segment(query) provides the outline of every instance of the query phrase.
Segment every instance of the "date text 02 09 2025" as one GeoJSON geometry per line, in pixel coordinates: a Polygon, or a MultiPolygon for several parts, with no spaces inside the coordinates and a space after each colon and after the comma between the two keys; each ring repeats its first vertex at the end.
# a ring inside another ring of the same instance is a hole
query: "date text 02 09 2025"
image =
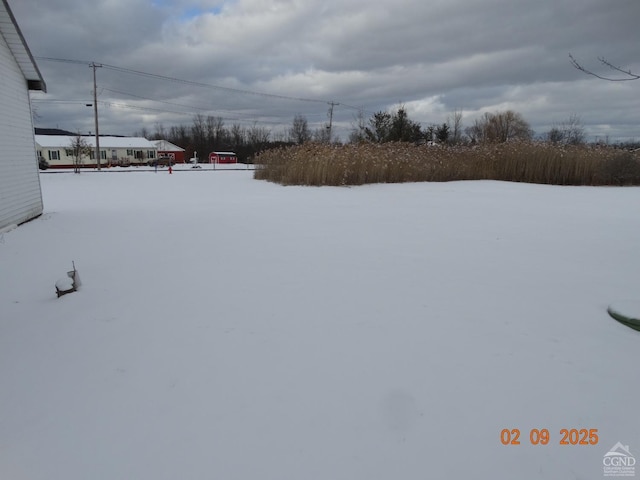
{"type": "MultiPolygon", "coordinates": [[[[558,445],[597,445],[599,440],[598,433],[598,429],[560,429],[559,436],[558,445]]],[[[544,428],[542,429],[532,429],[529,433],[529,443],[533,445],[548,445],[551,441],[551,435],[548,429],[544,428]]],[[[519,429],[515,428],[513,429],[503,429],[500,434],[500,440],[503,445],[521,445],[521,433],[519,429]]]]}

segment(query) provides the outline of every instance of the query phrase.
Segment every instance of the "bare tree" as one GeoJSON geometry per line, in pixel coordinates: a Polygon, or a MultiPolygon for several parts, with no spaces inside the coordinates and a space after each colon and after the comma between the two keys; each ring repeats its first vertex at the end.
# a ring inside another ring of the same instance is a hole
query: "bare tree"
{"type": "Polygon", "coordinates": [[[482,125],[480,120],[476,119],[473,125],[465,128],[465,133],[467,137],[469,142],[474,145],[480,142],[482,137],[482,125]]]}
{"type": "Polygon", "coordinates": [[[315,142],[322,143],[330,143],[331,138],[331,132],[328,122],[319,127],[313,132],[312,137],[315,142]]]}
{"type": "Polygon", "coordinates": [[[168,140],[172,143],[182,146],[186,146],[190,145],[191,141],[186,125],[179,125],[170,127],[168,135],[168,140]]]}
{"type": "Polygon", "coordinates": [[[363,109],[359,109],[357,114],[354,117],[351,131],[349,135],[349,143],[361,143],[366,141],[365,129],[367,125],[363,109]]]}
{"type": "Polygon", "coordinates": [[[269,142],[269,138],[271,134],[270,130],[263,127],[259,127],[255,124],[247,131],[248,139],[249,143],[256,146],[260,148],[269,142]]]}
{"type": "Polygon", "coordinates": [[[449,127],[449,143],[454,145],[462,143],[462,135],[463,131],[462,124],[462,119],[463,115],[461,110],[455,109],[451,115],[452,116],[447,118],[447,123],[449,127]]]}
{"type": "Polygon", "coordinates": [[[193,118],[193,123],[191,129],[191,135],[198,140],[205,141],[206,137],[206,122],[205,117],[201,114],[196,114],[193,118]]]}
{"type": "Polygon", "coordinates": [[[73,157],[74,173],[80,173],[80,168],[82,164],[82,158],[85,156],[89,156],[92,150],[92,148],[87,142],[86,138],[79,133],[71,138],[70,145],[70,149],[72,152],[73,157]]]}
{"type": "Polygon", "coordinates": [[[501,112],[492,113],[486,112],[482,118],[475,121],[475,124],[466,131],[472,142],[487,143],[503,143],[512,140],[529,140],[533,137],[533,132],[528,124],[520,114],[511,110],[501,112]]]}
{"type": "Polygon", "coordinates": [[[223,144],[229,142],[229,132],[225,126],[224,121],[222,117],[214,117],[215,128],[216,140],[219,143],[223,144]]]}
{"type": "Polygon", "coordinates": [[[235,149],[245,144],[246,134],[246,130],[239,124],[233,124],[230,131],[231,142],[235,149]]]}
{"type": "Polygon", "coordinates": [[[287,130],[282,130],[276,131],[271,133],[272,142],[275,143],[286,143],[291,141],[290,134],[290,129],[285,129],[287,130]]]}
{"type": "Polygon", "coordinates": [[[289,140],[298,144],[302,144],[310,140],[312,135],[309,130],[308,123],[306,117],[300,114],[296,114],[294,117],[292,127],[289,131],[289,140]]]}
{"type": "Polygon", "coordinates": [[[211,146],[213,146],[221,144],[226,143],[227,139],[226,129],[224,123],[224,119],[221,117],[207,116],[206,121],[206,142],[211,146]]]}
{"type": "Polygon", "coordinates": [[[550,143],[570,145],[580,145],[585,143],[585,132],[580,117],[576,114],[572,114],[568,119],[552,127],[550,131],[546,135],[547,139],[550,143]]]}
{"type": "Polygon", "coordinates": [[[153,135],[152,134],[152,139],[157,140],[166,140],[166,137],[167,133],[162,123],[158,122],[155,125],[155,131],[153,135]]]}
{"type": "Polygon", "coordinates": [[[545,137],[546,141],[550,143],[555,145],[563,143],[564,137],[562,132],[558,126],[554,126],[546,133],[545,137]]]}
{"type": "Polygon", "coordinates": [[[206,118],[201,114],[196,114],[193,118],[193,123],[190,130],[190,137],[192,141],[192,145],[195,151],[200,152],[206,156],[208,152],[212,150],[207,138],[207,133],[206,118]]]}
{"type": "Polygon", "coordinates": [[[611,63],[603,57],[597,57],[600,63],[618,74],[622,74],[622,76],[616,78],[600,75],[584,67],[569,53],[571,64],[577,69],[584,73],[606,81],[628,81],[640,79],[640,75],[632,73],[631,70],[626,70],[611,63]]]}

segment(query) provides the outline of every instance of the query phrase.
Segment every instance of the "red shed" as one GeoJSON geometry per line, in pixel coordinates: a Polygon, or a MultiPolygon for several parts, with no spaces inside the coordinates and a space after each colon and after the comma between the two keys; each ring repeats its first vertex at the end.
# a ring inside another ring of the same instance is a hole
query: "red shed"
{"type": "Polygon", "coordinates": [[[209,155],[209,163],[216,164],[214,163],[221,164],[233,164],[237,163],[237,158],[236,153],[232,152],[211,152],[209,155]]]}

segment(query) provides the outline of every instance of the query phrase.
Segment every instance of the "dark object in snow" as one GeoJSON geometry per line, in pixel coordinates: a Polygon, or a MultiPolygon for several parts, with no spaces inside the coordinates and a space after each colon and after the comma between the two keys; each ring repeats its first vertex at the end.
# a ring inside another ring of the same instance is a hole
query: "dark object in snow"
{"type": "Polygon", "coordinates": [[[633,329],[640,331],[640,315],[637,313],[640,312],[640,302],[626,301],[628,302],[620,302],[610,305],[607,310],[610,316],[621,323],[633,329]]]}
{"type": "Polygon", "coordinates": [[[55,285],[58,298],[63,295],[76,291],[80,286],[80,281],[79,274],[75,267],[75,263],[72,261],[73,270],[67,272],[67,278],[63,278],[58,280],[55,285]]]}

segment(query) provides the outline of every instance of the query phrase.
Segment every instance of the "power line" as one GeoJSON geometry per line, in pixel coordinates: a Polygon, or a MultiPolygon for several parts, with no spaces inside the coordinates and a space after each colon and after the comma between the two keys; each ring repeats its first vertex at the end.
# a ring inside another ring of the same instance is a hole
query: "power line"
{"type": "MultiPolygon", "coordinates": [[[[330,125],[332,124],[334,107],[339,106],[372,115],[373,112],[368,111],[363,107],[358,107],[340,102],[268,93],[204,83],[163,75],[155,74],[108,64],[98,64],[102,68],[121,73],[125,73],[149,78],[203,88],[219,90],[240,94],[257,96],[282,100],[295,101],[319,104],[327,104],[330,108],[330,125]]],[[[182,105],[176,103],[164,101],[104,88],[114,93],[136,97],[141,99],[194,110],[207,111],[218,111],[215,108],[211,109],[182,105]]],[[[183,115],[190,115],[189,113],[143,107],[117,103],[100,101],[93,103],[125,108],[183,115]]],[[[35,57],[40,60],[88,66],[95,68],[96,63],[88,61],[51,57],[35,57]]],[[[272,122],[260,121],[253,118],[254,123],[277,124],[281,122],[272,122]]],[[[243,115],[236,112],[224,111],[236,116],[243,115]]],[[[237,121],[243,121],[239,117],[237,121]]]]}
{"type": "Polygon", "coordinates": [[[35,57],[36,59],[41,60],[58,62],[65,63],[69,63],[83,65],[92,66],[90,65],[94,62],[69,59],[65,59],[49,57],[35,57]]]}
{"type": "Polygon", "coordinates": [[[144,72],[131,69],[104,64],[105,68],[125,73],[141,76],[169,81],[182,84],[195,86],[203,88],[217,89],[236,93],[254,95],[264,97],[283,99],[305,102],[320,103],[326,103],[322,100],[287,96],[283,95],[266,93],[228,87],[198,82],[161,75],[144,72]]]}
{"type": "Polygon", "coordinates": [[[67,100],[57,99],[37,98],[33,98],[31,101],[34,103],[47,103],[70,104],[87,104],[88,100],[67,100]]]}
{"type": "MultiPolygon", "coordinates": [[[[103,86],[103,90],[113,93],[121,95],[129,96],[135,98],[178,107],[194,110],[199,110],[205,112],[215,111],[233,115],[238,116],[254,116],[254,114],[245,113],[219,109],[213,108],[213,109],[200,106],[187,105],[155,99],[127,92],[120,91],[107,88],[103,86]]],[[[178,113],[176,112],[169,112],[172,113],[178,113]]]]}
{"type": "MultiPolygon", "coordinates": [[[[103,68],[120,72],[151,78],[200,87],[202,88],[217,89],[238,93],[245,94],[304,102],[321,103],[327,103],[326,100],[298,97],[254,91],[198,82],[189,80],[146,72],[102,63],[100,64],[103,68]]],[[[92,66],[93,62],[59,58],[49,57],[37,57],[35,58],[41,60],[92,66]]]]}
{"type": "MultiPolygon", "coordinates": [[[[183,112],[167,110],[163,109],[159,109],[151,107],[146,107],[117,102],[107,101],[99,101],[99,104],[103,105],[107,107],[114,107],[145,111],[164,113],[169,113],[178,115],[189,116],[193,116],[192,112],[183,112]]],[[[269,122],[252,119],[235,119],[236,120],[242,122],[249,122],[269,124],[277,124],[280,122],[269,122]]],[[[229,118],[219,117],[225,120],[235,120],[231,118],[229,118]]]]}
{"type": "MultiPolygon", "coordinates": [[[[216,89],[238,93],[266,97],[304,102],[319,103],[324,103],[335,106],[339,106],[350,109],[370,114],[375,113],[367,110],[362,106],[359,107],[344,103],[320,99],[315,99],[260,92],[244,89],[240,89],[199,82],[146,72],[136,70],[102,63],[103,68],[125,73],[178,83],[195,86],[203,88],[216,89]]],[[[50,61],[91,66],[94,62],[87,61],[49,57],[35,57],[36,59],[50,61]]]]}
{"type": "MultiPolygon", "coordinates": [[[[193,112],[187,112],[174,110],[170,110],[130,104],[105,100],[98,100],[98,104],[108,108],[120,108],[143,111],[162,113],[166,113],[184,116],[193,116],[193,112]]],[[[277,125],[283,124],[282,122],[274,121],[260,120],[256,119],[254,115],[246,114],[249,118],[245,118],[219,117],[225,120],[252,124],[277,125]]],[[[86,100],[68,100],[46,99],[31,99],[35,103],[50,103],[76,105],[80,104],[84,105],[88,104],[86,100]]],[[[185,106],[185,108],[196,108],[194,107],[189,107],[185,106]]],[[[204,111],[209,111],[211,110],[201,109],[204,111]]],[[[113,91],[105,88],[104,90],[113,91]]],[[[177,107],[182,105],[175,104],[177,107]]],[[[160,102],[163,103],[170,103],[168,102],[160,102]]],[[[232,114],[235,112],[228,112],[232,114]]]]}

